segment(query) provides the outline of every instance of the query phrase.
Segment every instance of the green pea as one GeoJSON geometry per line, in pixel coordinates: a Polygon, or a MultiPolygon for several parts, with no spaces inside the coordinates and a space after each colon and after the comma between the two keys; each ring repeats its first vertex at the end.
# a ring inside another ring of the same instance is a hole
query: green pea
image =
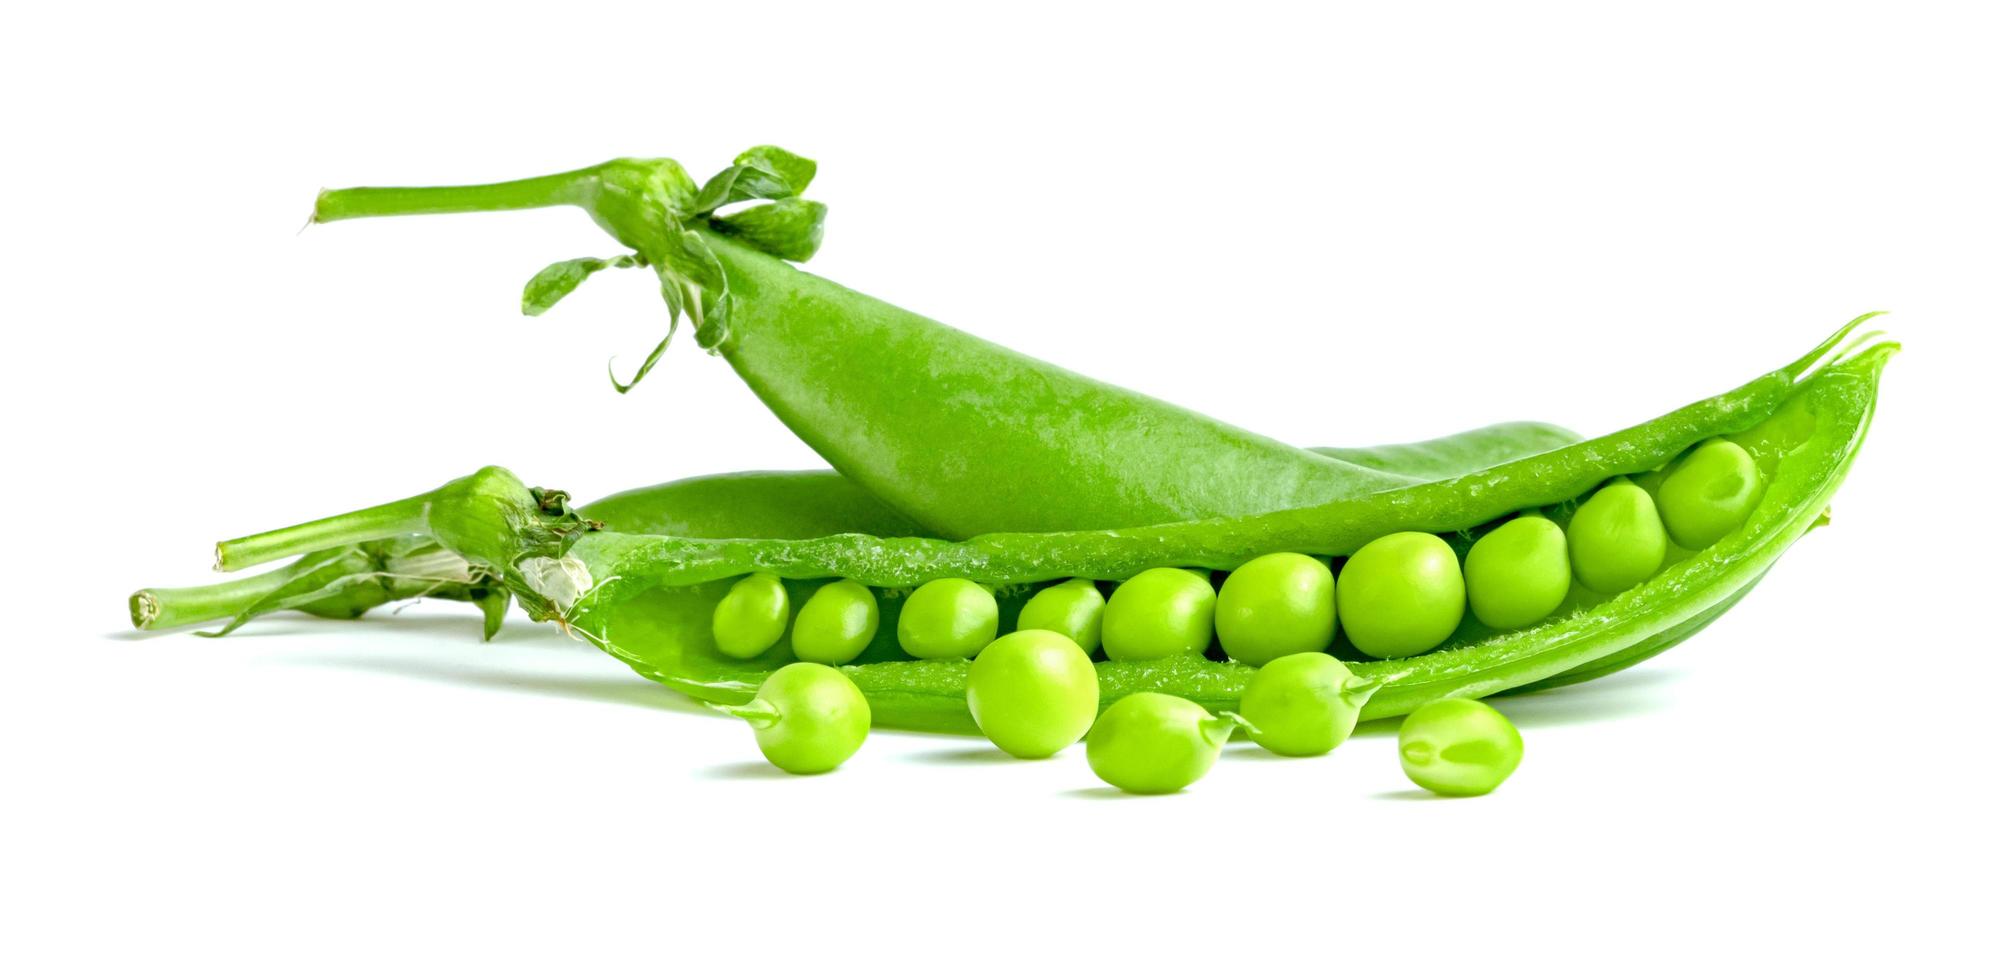
{"type": "Polygon", "coordinates": [[[838,669],[814,663],[791,663],[773,672],[760,687],[754,700],[745,705],[719,709],[749,722],[754,728],[758,745],[769,762],[790,773],[809,774],[831,771],[854,754],[867,738],[872,716],[867,700],[855,684],[838,669]]]}
{"type": "Polygon", "coordinates": [[[1240,719],[1229,711],[1215,717],[1192,700],[1149,691],[1126,696],[1101,713],[1087,738],[1087,756],[1090,767],[1102,780],[1128,793],[1153,794],[1177,792],[1203,777],[1209,770],[1240,719]]]}
{"type": "Polygon", "coordinates": [[[1256,667],[1287,654],[1326,650],[1336,631],[1334,581],[1330,568],[1315,558],[1295,553],[1273,553],[1249,560],[1230,574],[1216,598],[1215,631],[1229,658],[1256,667]]]}
{"type": "Polygon", "coordinates": [[[905,601],[898,620],[897,635],[901,648],[912,657],[931,660],[961,659],[973,656],[995,638],[998,628],[998,604],[989,589],[967,579],[945,578],[921,584],[905,601]]]}
{"type": "Polygon", "coordinates": [[[1657,494],[1657,508],[1668,532],[1683,548],[1700,551],[1740,527],[1761,498],[1763,485],[1760,471],[1747,451],[1730,441],[1717,438],[1703,443],[1675,466],[1662,483],[1657,494]]]}
{"type": "Polygon", "coordinates": [[[1568,540],[1571,562],[1576,578],[1589,589],[1606,594],[1615,594],[1643,582],[1657,573],[1664,562],[1668,538],[1652,496],[1639,486],[1621,478],[1598,490],[1576,510],[1568,527],[1568,540]]]}
{"type": "Polygon", "coordinates": [[[1475,616],[1486,626],[1500,630],[1515,629],[1533,624],[1554,612],[1568,596],[1572,578],[1568,546],[1563,530],[1554,522],[1538,515],[1516,517],[1476,540],[1469,551],[1463,566],[1468,599],[1475,616]]]}
{"type": "Polygon", "coordinates": [[[786,629],[789,611],[789,598],[780,577],[767,573],[753,573],[736,582],[713,609],[712,627],[715,643],[720,652],[735,658],[746,659],[760,655],[778,642],[786,629]]]}
{"type": "Polygon", "coordinates": [[[1025,629],[1002,636],[984,648],[971,665],[965,682],[968,711],[984,735],[999,748],[1013,756],[1028,759],[1047,758],[1077,741],[1091,726],[1098,711],[1099,687],[1096,669],[1087,654],[1072,639],[1051,630],[1025,629]]]}
{"type": "Polygon", "coordinates": [[[1363,546],[1343,565],[1336,603],[1342,625],[1352,643],[1366,655],[1381,658],[1398,658],[1426,652],[1446,640],[1464,619],[1465,587],[1457,557],[1447,542],[1430,533],[1406,531],[1386,535],[1363,546]]]}
{"type": "Polygon", "coordinates": [[[792,649],[799,660],[835,666],[850,662],[866,649],[876,634],[880,620],[878,602],[869,588],[852,580],[846,579],[827,584],[817,590],[797,611],[791,637],[792,649]]]}
{"type": "Polygon", "coordinates": [[[1072,639],[1085,653],[1090,654],[1099,649],[1103,614],[1106,601],[1095,584],[1091,580],[1073,579],[1040,591],[1024,604],[1020,612],[1017,625],[1018,630],[1035,629],[1051,630],[1072,639]]]}
{"type": "Polygon", "coordinates": [[[1107,657],[1116,661],[1144,661],[1170,657],[1199,655],[1211,644],[1216,596],[1207,578],[1177,567],[1144,570],[1120,585],[1108,599],[1103,613],[1102,640],[1107,657]]]}
{"type": "Polygon", "coordinates": [[[1498,711],[1480,702],[1456,697],[1428,702],[1411,712],[1402,723],[1399,734],[1399,755],[1404,772],[1414,783],[1434,793],[1449,796],[1478,796],[1492,791],[1515,771],[1523,755],[1523,740],[1513,724],[1498,711]]]}
{"type": "Polygon", "coordinates": [[[1359,719],[1361,709],[1381,686],[1379,680],[1357,678],[1342,662],[1323,652],[1302,652],[1279,657],[1253,673],[1240,699],[1240,714],[1254,727],[1250,734],[1257,743],[1276,754],[1291,756],[1318,756],[1331,751],[1346,740],[1359,719]]]}

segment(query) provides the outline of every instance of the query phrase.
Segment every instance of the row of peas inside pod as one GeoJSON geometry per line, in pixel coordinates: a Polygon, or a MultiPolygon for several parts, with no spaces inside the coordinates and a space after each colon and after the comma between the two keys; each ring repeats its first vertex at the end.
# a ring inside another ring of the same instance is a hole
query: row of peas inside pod
{"type": "MultiPolygon", "coordinates": [[[[1263,554],[1227,574],[1176,568],[1148,569],[1118,584],[1071,580],[1040,588],[1018,610],[1014,630],[999,635],[1000,605],[991,590],[963,578],[926,581],[903,599],[894,628],[898,654],[923,660],[973,659],[965,692],[974,721],[994,745],[1019,758],[1046,758],[1087,737],[1089,762],[1102,780],[1133,793],[1172,792],[1202,778],[1236,728],[1276,754],[1323,755],[1346,739],[1376,684],[1359,680],[1337,658],[1393,659],[1429,653],[1469,628],[1484,633],[1520,629],[1638,585],[1676,558],[1709,546],[1741,525],[1761,494],[1761,474],[1749,453],[1730,441],[1714,438],[1657,473],[1613,480],[1578,501],[1510,517],[1476,534],[1391,533],[1375,539],[1339,562],[1293,553],[1263,554]],[[1125,661],[1186,656],[1228,659],[1259,668],[1246,687],[1237,713],[1212,714],[1191,701],[1150,691],[1125,697],[1101,713],[1094,658],[1125,661]]],[[[821,585],[791,614],[788,585],[774,575],[754,574],[738,580],[713,611],[716,649],[740,659],[762,656],[786,637],[796,661],[772,674],[752,704],[724,710],[755,723],[766,757],[788,772],[826,772],[854,754],[868,732],[870,712],[859,689],[834,668],[866,653],[881,629],[880,604],[872,589],[848,580],[821,585]]],[[[1400,756],[1407,774],[1421,786],[1450,796],[1490,792],[1520,763],[1521,738],[1501,714],[1476,702],[1448,698],[1413,711],[1400,728],[1400,756]]]]}

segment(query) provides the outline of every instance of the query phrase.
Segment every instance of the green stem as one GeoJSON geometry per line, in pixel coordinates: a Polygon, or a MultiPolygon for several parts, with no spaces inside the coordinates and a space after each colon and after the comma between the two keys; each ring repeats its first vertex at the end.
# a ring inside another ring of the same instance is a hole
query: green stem
{"type": "Polygon", "coordinates": [[[255,575],[197,587],[147,589],[134,593],[128,601],[134,627],[143,630],[166,630],[215,620],[233,618],[272,590],[285,584],[292,574],[288,567],[255,575]]]}
{"type": "Polygon", "coordinates": [[[599,173],[599,166],[556,174],[492,184],[433,187],[360,187],[321,191],[311,220],[316,223],[366,217],[515,210],[567,205],[585,205],[591,195],[592,183],[599,173]]]}
{"type": "Polygon", "coordinates": [[[764,730],[773,726],[781,720],[781,712],[771,703],[758,697],[744,705],[727,705],[715,703],[708,703],[709,707],[736,718],[746,721],[756,730],[764,730]]]}
{"type": "Polygon", "coordinates": [[[299,554],[360,543],[366,541],[428,531],[427,520],[431,495],[424,494],[398,501],[268,532],[221,542],[216,547],[216,571],[232,571],[299,554]]]}

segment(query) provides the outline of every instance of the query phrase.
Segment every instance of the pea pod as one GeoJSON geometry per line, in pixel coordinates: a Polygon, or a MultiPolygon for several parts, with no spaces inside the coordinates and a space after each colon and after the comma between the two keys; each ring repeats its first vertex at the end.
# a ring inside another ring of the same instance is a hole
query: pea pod
{"type": "MultiPolygon", "coordinates": [[[[130,597],[131,621],[140,630],[166,630],[217,620],[229,621],[222,633],[267,612],[294,610],[330,618],[351,619],[378,605],[418,598],[444,598],[472,602],[485,610],[487,635],[495,634],[510,599],[501,582],[473,577],[464,561],[422,533],[313,552],[282,569],[202,587],[146,589],[130,597]]],[[[851,532],[887,537],[924,536],[922,529],[837,472],[817,471],[756,471],[699,476],[617,493],[585,506],[582,516],[613,531],[707,538],[809,538],[851,532]]],[[[1551,424],[1527,421],[1499,423],[1418,442],[1354,449],[1316,449],[1417,483],[1444,479],[1578,442],[1576,434],[1551,424]]]]}
{"type": "MultiPolygon", "coordinates": [[[[781,421],[841,472],[896,512],[936,535],[955,539],[990,532],[1117,528],[1313,505],[1422,481],[1334,455],[1314,454],[1012,351],[794,268],[820,244],[824,207],[800,197],[815,176],[815,162],[766,145],[750,149],[701,187],[672,159],[620,159],[566,173],[484,186],[329,189],[318,197],[312,220],[578,206],[631,252],[615,259],[585,258],[554,263],[528,283],[523,308],[537,316],[599,270],[645,266],[657,274],[670,317],[665,337],[630,381],[640,379],[661,357],[682,313],[694,323],[698,345],[722,356],[781,421]],[[770,202],[724,217],[718,208],[762,200],[770,202]]],[[[1443,455],[1420,464],[1447,469],[1443,455]]]]}
{"type": "MultiPolygon", "coordinates": [[[[1443,481],[1286,511],[1098,532],[1002,533],[961,541],[841,534],[804,540],[702,539],[595,531],[557,496],[531,490],[494,467],[416,498],[220,545],[224,568],[402,534],[427,534],[485,580],[503,586],[535,617],[555,621],[623,660],[642,675],[714,703],[743,703],[782,660],[780,649],[744,662],[714,655],[711,610],[736,577],[758,571],[779,575],[804,591],[830,578],[849,578],[880,590],[881,638],[844,671],[868,697],[878,725],[972,732],[965,701],[965,661],[912,662],[890,648],[890,624],[909,587],[955,576],[993,585],[1005,617],[1039,584],[1072,577],[1117,581],[1154,567],[1232,568],[1257,555],[1281,551],[1344,556],[1371,539],[1399,531],[1459,533],[1521,510],[1562,506],[1616,477],[1648,473],[1704,440],[1721,435],[1746,450],[1762,470],[1761,494],[1741,525],[1703,551],[1681,557],[1651,579],[1609,597],[1595,596],[1532,627],[1501,633],[1463,629],[1438,651],[1399,660],[1351,662],[1353,674],[1379,683],[1362,716],[1386,718],[1444,697],[1478,697],[1619,670],[1694,632],[1736,601],[1792,543],[1817,523],[1862,443],[1892,343],[1855,344],[1832,356],[1858,320],[1801,359],[1729,392],[1615,434],[1443,481]]],[[[1195,657],[1097,664],[1103,706],[1140,690],[1186,697],[1213,711],[1233,710],[1252,668],[1195,657]]]]}

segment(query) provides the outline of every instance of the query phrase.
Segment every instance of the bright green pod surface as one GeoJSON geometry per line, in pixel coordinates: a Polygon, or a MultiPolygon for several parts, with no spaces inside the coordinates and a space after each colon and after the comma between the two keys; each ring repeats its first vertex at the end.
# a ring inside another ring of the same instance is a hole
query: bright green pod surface
{"type": "Polygon", "coordinates": [[[1648,580],[1664,565],[1668,537],[1653,499],[1647,491],[1630,481],[1620,480],[1602,488],[1575,510],[1567,534],[1573,575],[1586,587],[1602,594],[1616,593],[1648,580]]]}
{"type": "Polygon", "coordinates": [[[1448,697],[1421,706],[1406,716],[1399,731],[1399,756],[1404,773],[1419,786],[1442,796],[1479,796],[1493,791],[1515,771],[1523,757],[1523,740],[1513,724],[1498,711],[1478,701],[1448,697]]]}
{"type": "Polygon", "coordinates": [[[1464,563],[1465,585],[1470,606],[1477,620],[1498,631],[1519,628],[1543,620],[1563,604],[1570,590],[1572,577],[1567,539],[1561,527],[1541,515],[1524,515],[1504,524],[1473,542],[1464,563]]]}
{"type": "Polygon", "coordinates": [[[1669,535],[1683,547],[1697,550],[1709,546],[1743,523],[1762,490],[1762,481],[1755,463],[1744,449],[1726,439],[1711,439],[1695,449],[1669,471],[1656,494],[1657,509],[1669,535]]]}
{"type": "MultiPolygon", "coordinates": [[[[1382,682],[1363,715],[1387,718],[1441,697],[1480,697],[1506,690],[1568,682],[1620,669],[1690,635],[1736,601],[1821,515],[1859,448],[1892,344],[1876,344],[1831,358],[1846,330],[1800,360],[1731,391],[1612,435],[1444,481],[1298,510],[1098,533],[996,534],[961,542],[845,535],[789,541],[713,540],[589,531],[501,470],[491,469],[413,499],[221,545],[223,567],[238,567],[314,548],[333,549],[400,534],[427,534],[474,569],[498,570],[467,579],[512,591],[534,616],[559,620],[647,676],[707,701],[746,702],[776,661],[731,662],[712,651],[709,616],[731,577],[759,570],[784,576],[801,602],[814,581],[846,576],[879,590],[882,620],[890,624],[907,588],[935,578],[964,577],[997,584],[1005,602],[1020,604],[1037,585],[1073,577],[1119,582],[1145,569],[1174,566],[1232,568],[1272,551],[1343,556],[1382,534],[1406,530],[1456,533],[1521,511],[1567,504],[1616,476],[1651,472],[1703,440],[1722,435],[1747,450],[1764,475],[1762,498],[1740,527],[1706,550],[1679,558],[1645,582],[1612,596],[1591,596],[1529,628],[1491,635],[1466,628],[1436,652],[1401,660],[1350,663],[1353,674],[1382,682]]],[[[868,696],[880,725],[973,732],[964,699],[966,662],[909,662],[882,626],[880,642],[844,670],[868,696]]],[[[1181,695],[1214,710],[1234,710],[1252,668],[1187,657],[1098,665],[1103,705],[1143,689],[1181,695]]],[[[249,616],[303,597],[291,592],[249,616]]]]}

